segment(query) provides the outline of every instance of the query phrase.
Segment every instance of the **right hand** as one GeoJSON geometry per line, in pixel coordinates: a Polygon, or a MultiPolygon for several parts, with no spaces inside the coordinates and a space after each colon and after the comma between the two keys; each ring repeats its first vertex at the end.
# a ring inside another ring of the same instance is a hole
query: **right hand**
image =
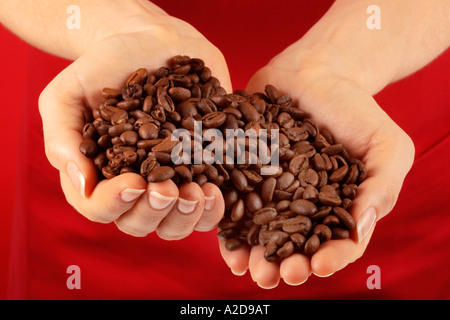
{"type": "Polygon", "coordinates": [[[343,144],[351,155],[363,161],[367,169],[367,177],[358,188],[358,194],[350,210],[356,222],[356,229],[351,238],[343,240],[330,240],[321,245],[318,251],[311,257],[296,252],[279,263],[264,260],[264,249],[261,245],[250,247],[242,246],[232,251],[226,250],[223,239],[219,241],[222,256],[234,274],[244,274],[248,268],[254,281],[263,288],[272,288],[278,285],[281,277],[287,284],[296,285],[305,282],[312,273],[321,276],[331,275],[362,256],[369,242],[376,223],[390,212],[395,204],[406,175],[412,165],[414,158],[414,145],[407,135],[379,106],[368,91],[346,76],[339,74],[328,64],[316,59],[320,55],[314,54],[311,59],[304,59],[304,64],[298,62],[298,53],[286,50],[261,69],[251,78],[247,88],[248,92],[263,92],[266,84],[273,84],[281,94],[289,94],[300,108],[307,112],[319,127],[328,130],[338,142],[343,144]]]}
{"type": "Polygon", "coordinates": [[[127,78],[134,70],[143,67],[152,71],[166,64],[170,58],[176,55],[185,55],[203,59],[227,91],[231,91],[230,78],[224,57],[218,49],[190,25],[163,13],[160,18],[161,23],[139,28],[135,30],[128,28],[124,31],[104,38],[90,46],[85,53],[58,75],[43,91],[39,100],[39,108],[43,123],[46,156],[50,162],[60,173],[61,185],[67,201],[79,212],[90,220],[103,223],[115,222],[120,230],[134,236],[144,236],[155,231],[163,239],[171,240],[184,238],[194,231],[208,231],[214,228],[220,220],[224,211],[224,202],[220,189],[212,183],[207,183],[201,186],[191,183],[178,186],[171,180],[159,183],[149,183],[138,174],[130,173],[121,175],[109,180],[97,181],[97,170],[92,161],[81,154],[79,147],[82,137],[81,131],[85,123],[84,114],[99,106],[102,100],[101,91],[104,87],[121,88],[127,78]]]}

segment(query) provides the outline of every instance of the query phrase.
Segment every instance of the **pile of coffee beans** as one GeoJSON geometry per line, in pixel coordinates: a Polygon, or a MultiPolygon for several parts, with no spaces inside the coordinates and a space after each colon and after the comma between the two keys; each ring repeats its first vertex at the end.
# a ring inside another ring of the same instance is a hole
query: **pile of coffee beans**
{"type": "Polygon", "coordinates": [[[295,106],[290,96],[280,94],[274,86],[267,85],[264,91],[251,94],[243,90],[227,93],[202,60],[179,55],[172,58],[169,63],[153,72],[141,67],[130,75],[123,88],[104,88],[102,92],[104,100],[88,120],[82,131],[84,138],[80,145],[80,151],[93,160],[99,171],[99,178],[110,179],[121,174],[132,172],[142,175],[148,182],[160,182],[171,179],[177,183],[195,182],[201,185],[210,181],[222,189],[225,202],[225,214],[219,225],[218,238],[225,240],[227,250],[233,250],[242,245],[265,245],[265,257],[269,262],[284,258],[297,251],[312,255],[325,240],[348,238],[356,223],[348,212],[357,191],[357,187],[366,177],[365,165],[359,160],[351,157],[342,145],[336,142],[328,131],[319,128],[302,110],[295,106]],[[252,143],[248,136],[242,137],[235,136],[231,141],[233,153],[229,155],[230,142],[217,136],[212,139],[198,138],[209,129],[216,129],[225,137],[228,129],[256,133],[256,139],[265,140],[256,149],[266,148],[268,154],[278,153],[279,164],[268,174],[261,171],[271,166],[250,151],[252,143]],[[173,134],[182,127],[189,134],[190,155],[176,148],[186,141],[173,138],[173,134]],[[204,153],[212,143],[222,145],[223,157],[217,158],[218,148],[213,149],[208,159],[204,153]],[[272,140],[274,129],[278,134],[278,140],[272,140]],[[200,123],[201,131],[196,130],[200,123]],[[239,157],[242,161],[234,161],[239,157]]]}

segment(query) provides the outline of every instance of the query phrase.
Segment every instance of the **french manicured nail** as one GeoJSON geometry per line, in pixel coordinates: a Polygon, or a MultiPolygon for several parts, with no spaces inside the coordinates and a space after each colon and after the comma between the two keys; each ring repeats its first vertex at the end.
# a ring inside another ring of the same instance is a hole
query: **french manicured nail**
{"type": "Polygon", "coordinates": [[[239,276],[243,276],[246,272],[248,270],[245,270],[241,272],[234,271],[234,270],[230,268],[231,271],[234,275],[239,276]]]}
{"type": "Polygon", "coordinates": [[[371,207],[367,209],[366,209],[359,219],[357,223],[357,229],[358,243],[361,243],[367,235],[372,228],[376,220],[376,213],[375,208],[371,207]]]}
{"type": "Polygon", "coordinates": [[[67,173],[72,183],[75,188],[80,194],[83,197],[85,197],[85,177],[79,169],[77,165],[73,162],[69,162],[66,167],[67,173]]]}
{"type": "Polygon", "coordinates": [[[128,189],[124,189],[120,194],[121,199],[125,202],[131,202],[135,200],[140,196],[147,190],[145,189],[136,189],[126,188],[128,189]]]}
{"type": "Polygon", "coordinates": [[[149,194],[149,202],[151,207],[156,210],[161,210],[166,208],[173,203],[176,199],[177,198],[161,195],[160,193],[153,191],[152,190],[149,194]]]}
{"type": "Polygon", "coordinates": [[[215,196],[207,197],[205,195],[205,202],[204,209],[206,210],[210,210],[214,208],[216,198],[215,196]]]}
{"type": "Polygon", "coordinates": [[[195,209],[199,201],[198,200],[192,201],[179,198],[178,201],[178,209],[181,213],[188,214],[192,213],[195,209]]]}
{"type": "Polygon", "coordinates": [[[313,274],[318,277],[324,278],[332,276],[335,272],[332,272],[332,273],[324,275],[321,275],[314,273],[313,274]]]}

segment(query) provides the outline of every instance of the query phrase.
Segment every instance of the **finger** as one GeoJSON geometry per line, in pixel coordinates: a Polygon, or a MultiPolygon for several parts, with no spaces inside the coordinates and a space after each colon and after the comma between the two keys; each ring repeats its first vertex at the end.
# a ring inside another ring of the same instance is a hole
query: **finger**
{"type": "Polygon", "coordinates": [[[44,138],[46,155],[49,161],[54,167],[68,176],[76,191],[83,197],[88,196],[95,186],[97,182],[97,170],[94,165],[92,160],[83,155],[80,151],[79,147],[82,140],[83,140],[81,132],[85,122],[84,113],[86,110],[84,104],[83,97],[79,95],[82,90],[73,73],[69,67],[55,78],[46,88],[39,97],[39,108],[43,123],[44,138]]]}
{"type": "Polygon", "coordinates": [[[275,288],[278,284],[280,279],[279,269],[279,265],[275,262],[271,262],[267,261],[264,257],[264,253],[265,249],[262,245],[252,247],[250,252],[249,267],[250,273],[253,280],[255,282],[262,288],[267,289],[275,288]]]}
{"type": "Polygon", "coordinates": [[[117,226],[122,232],[139,237],[143,237],[156,230],[158,226],[161,222],[173,208],[179,195],[178,188],[176,184],[171,180],[158,183],[149,183],[146,191],[146,195],[140,198],[133,207],[118,218],[115,222],[117,226]]]}
{"type": "Polygon", "coordinates": [[[146,190],[146,182],[140,175],[132,173],[123,174],[112,179],[99,182],[89,197],[83,197],[75,187],[68,176],[64,172],[60,172],[61,185],[67,200],[76,210],[92,221],[104,223],[109,223],[115,220],[125,212],[132,208],[137,200],[146,190]]]}
{"type": "Polygon", "coordinates": [[[219,240],[219,247],[221,255],[225,262],[230,268],[233,274],[238,275],[244,275],[248,268],[248,264],[250,253],[249,247],[242,245],[234,250],[227,250],[225,247],[225,240],[219,240]]]}
{"type": "Polygon", "coordinates": [[[193,232],[195,226],[203,213],[205,201],[205,197],[201,188],[197,183],[191,182],[182,185],[179,189],[179,197],[174,207],[160,223],[156,231],[161,238],[167,240],[178,240],[186,237],[193,232]]]}
{"type": "Polygon", "coordinates": [[[303,283],[307,280],[311,273],[310,258],[305,255],[297,253],[295,253],[290,256],[282,260],[280,264],[280,275],[287,284],[292,285],[299,285],[303,283]]]}
{"type": "Polygon", "coordinates": [[[361,243],[357,243],[351,239],[330,240],[322,244],[317,252],[311,257],[311,269],[314,274],[323,277],[329,276],[345,267],[350,263],[354,262],[362,256],[366,249],[375,228],[372,228],[367,236],[361,243]]]}
{"type": "Polygon", "coordinates": [[[197,223],[194,229],[197,231],[209,231],[215,228],[223,216],[225,208],[224,200],[221,191],[215,184],[211,183],[204,183],[201,187],[205,197],[205,202],[204,211],[200,219],[197,223]]]}
{"type": "Polygon", "coordinates": [[[366,164],[368,178],[358,186],[356,198],[353,202],[350,212],[356,221],[356,241],[362,242],[373,227],[375,223],[385,216],[392,210],[395,205],[404,180],[413,163],[414,155],[414,146],[410,138],[399,128],[394,127],[390,130],[384,130],[383,132],[375,134],[371,141],[371,145],[366,156],[363,160],[366,164]]]}

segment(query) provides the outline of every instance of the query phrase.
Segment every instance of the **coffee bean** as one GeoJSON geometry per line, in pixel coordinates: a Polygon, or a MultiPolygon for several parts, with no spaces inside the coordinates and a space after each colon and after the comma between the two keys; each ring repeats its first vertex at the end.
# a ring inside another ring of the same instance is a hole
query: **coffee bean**
{"type": "Polygon", "coordinates": [[[138,131],[140,138],[144,139],[145,140],[157,139],[158,137],[159,131],[157,126],[153,123],[146,123],[142,125],[141,125],[138,131]]]}
{"type": "Polygon", "coordinates": [[[332,236],[332,232],[330,228],[324,224],[316,224],[318,225],[314,226],[313,233],[319,237],[320,241],[320,242],[324,242],[330,240],[332,236]]]}
{"type": "Polygon", "coordinates": [[[148,174],[147,178],[148,182],[162,182],[171,179],[175,174],[175,170],[172,168],[168,166],[161,166],[157,168],[155,168],[148,174]]]}
{"type": "Polygon", "coordinates": [[[148,72],[149,71],[145,68],[140,68],[138,69],[132,73],[127,80],[126,85],[134,84],[141,85],[147,80],[148,72]]]}
{"type": "Polygon", "coordinates": [[[191,91],[188,89],[181,87],[173,87],[168,90],[168,93],[174,100],[179,101],[184,101],[190,98],[191,96],[191,91]]]}
{"type": "Polygon", "coordinates": [[[91,158],[92,158],[96,157],[98,150],[97,143],[93,140],[89,138],[85,138],[81,143],[79,148],[82,154],[83,153],[86,157],[91,158]]]}
{"type": "Polygon", "coordinates": [[[344,209],[340,207],[334,207],[333,210],[334,215],[337,216],[342,223],[343,224],[350,230],[353,230],[355,226],[355,222],[352,216],[344,209]]]}
{"type": "Polygon", "coordinates": [[[263,201],[265,204],[271,201],[272,201],[273,196],[277,181],[276,180],[274,177],[270,177],[263,182],[261,189],[261,197],[263,201]]]}
{"type": "Polygon", "coordinates": [[[285,243],[281,248],[277,250],[277,255],[283,258],[290,256],[294,251],[294,245],[292,241],[289,241],[285,243]]]}
{"type": "Polygon", "coordinates": [[[258,225],[264,225],[275,219],[277,215],[277,213],[276,209],[268,207],[264,208],[262,208],[256,211],[253,216],[253,222],[258,225]]]}
{"type": "Polygon", "coordinates": [[[315,234],[313,234],[306,242],[304,246],[304,251],[306,255],[311,255],[317,251],[319,249],[320,245],[320,241],[319,237],[315,234]]]}
{"type": "Polygon", "coordinates": [[[293,201],[290,206],[290,210],[291,210],[297,214],[301,215],[310,216],[315,214],[318,210],[316,205],[312,202],[308,200],[300,199],[296,199],[298,200],[293,201]]]}
{"type": "Polygon", "coordinates": [[[342,202],[340,196],[335,193],[327,192],[319,192],[318,195],[318,200],[323,204],[329,206],[339,206],[342,202]]]}
{"type": "Polygon", "coordinates": [[[213,112],[207,114],[202,118],[202,122],[205,127],[210,128],[217,128],[219,127],[225,122],[226,118],[226,114],[222,112],[213,112]]]}
{"type": "Polygon", "coordinates": [[[296,175],[300,173],[300,171],[302,171],[308,168],[309,162],[307,156],[303,154],[300,154],[295,156],[290,160],[289,165],[289,170],[292,174],[296,175]]]}
{"type": "Polygon", "coordinates": [[[349,238],[349,231],[346,229],[339,227],[336,227],[332,228],[332,239],[345,239],[349,238]]]}
{"type": "Polygon", "coordinates": [[[231,238],[231,239],[226,240],[225,244],[225,248],[230,251],[237,249],[241,244],[241,241],[239,239],[235,238],[231,238]]]}
{"type": "Polygon", "coordinates": [[[300,215],[297,216],[284,221],[282,227],[283,231],[287,232],[288,233],[299,233],[304,235],[308,234],[311,229],[312,225],[311,221],[308,217],[300,215]]]}
{"type": "Polygon", "coordinates": [[[152,157],[150,157],[145,160],[142,163],[140,167],[140,173],[143,177],[147,178],[150,172],[159,165],[156,159],[152,157]]]}
{"type": "Polygon", "coordinates": [[[247,194],[246,199],[246,208],[252,213],[262,208],[263,207],[263,203],[261,198],[259,194],[255,192],[251,192],[247,194]]]}
{"type": "Polygon", "coordinates": [[[231,221],[239,221],[243,216],[245,212],[245,208],[244,201],[241,199],[239,199],[233,206],[231,213],[231,221]]]}
{"type": "Polygon", "coordinates": [[[125,144],[128,145],[132,146],[136,144],[138,140],[139,136],[138,135],[135,131],[124,131],[120,136],[121,141],[125,144]]]}
{"type": "Polygon", "coordinates": [[[248,187],[248,183],[246,178],[242,171],[241,171],[237,169],[233,169],[230,176],[233,183],[236,188],[240,191],[246,191],[248,187]]]}
{"type": "Polygon", "coordinates": [[[306,241],[306,239],[304,235],[297,233],[295,233],[290,235],[290,238],[297,248],[302,249],[306,241]]]}

